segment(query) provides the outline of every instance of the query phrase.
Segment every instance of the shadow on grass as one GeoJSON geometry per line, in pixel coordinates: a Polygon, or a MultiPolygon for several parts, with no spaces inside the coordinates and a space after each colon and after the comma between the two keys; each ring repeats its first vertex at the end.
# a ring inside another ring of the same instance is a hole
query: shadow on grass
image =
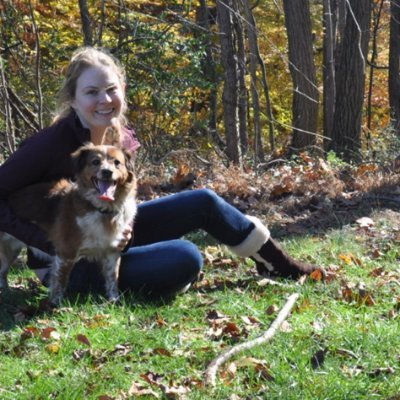
{"type": "Polygon", "coordinates": [[[280,237],[293,236],[305,234],[320,235],[324,234],[332,230],[338,230],[347,225],[355,223],[360,217],[370,217],[374,214],[378,213],[387,214],[387,219],[394,219],[398,220],[400,217],[400,194],[396,194],[395,188],[382,186],[378,189],[373,191],[356,195],[347,198],[343,197],[328,200],[323,198],[310,197],[283,199],[278,203],[279,210],[286,216],[278,223],[272,223],[269,227],[273,236],[278,238],[280,237]]]}
{"type": "MultiPolygon", "coordinates": [[[[22,327],[30,325],[33,319],[48,318],[52,317],[60,309],[65,309],[69,307],[76,308],[81,308],[93,306],[107,307],[111,304],[103,295],[97,291],[73,292],[67,293],[61,306],[57,308],[51,305],[48,300],[48,292],[46,288],[39,283],[29,279],[31,287],[26,288],[12,286],[6,291],[1,293],[0,302],[0,331],[8,331],[13,329],[18,326],[22,327]]],[[[162,296],[158,296],[142,292],[133,292],[127,291],[122,293],[119,300],[115,305],[116,307],[120,306],[125,308],[143,306],[162,307],[171,303],[175,300],[176,295],[162,296]]]]}

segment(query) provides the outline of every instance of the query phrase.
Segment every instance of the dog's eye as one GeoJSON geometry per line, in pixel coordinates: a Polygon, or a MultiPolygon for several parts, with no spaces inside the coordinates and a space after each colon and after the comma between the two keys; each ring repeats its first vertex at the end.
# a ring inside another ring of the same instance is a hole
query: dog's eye
{"type": "Polygon", "coordinates": [[[100,164],[100,160],[99,159],[96,159],[92,160],[92,165],[95,166],[99,166],[100,164]]]}
{"type": "Polygon", "coordinates": [[[118,167],[121,163],[119,160],[114,160],[114,165],[118,167]]]}

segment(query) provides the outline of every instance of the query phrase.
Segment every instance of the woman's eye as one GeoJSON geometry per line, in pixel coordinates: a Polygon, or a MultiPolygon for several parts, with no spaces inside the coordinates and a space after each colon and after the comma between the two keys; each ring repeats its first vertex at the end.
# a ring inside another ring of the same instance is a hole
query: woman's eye
{"type": "Polygon", "coordinates": [[[111,94],[116,92],[117,88],[115,87],[111,87],[107,89],[107,93],[111,94]]]}
{"type": "Polygon", "coordinates": [[[97,91],[95,90],[90,90],[85,93],[88,95],[93,96],[97,95],[97,91]]]}

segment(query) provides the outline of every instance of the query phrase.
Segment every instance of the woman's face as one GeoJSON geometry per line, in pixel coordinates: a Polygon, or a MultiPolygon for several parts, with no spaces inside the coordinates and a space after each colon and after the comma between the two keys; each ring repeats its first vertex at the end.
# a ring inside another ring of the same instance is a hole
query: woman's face
{"type": "Polygon", "coordinates": [[[105,130],[114,124],[121,113],[124,101],[124,89],[117,74],[111,67],[100,66],[86,68],[77,80],[75,96],[72,105],[80,119],[84,127],[88,128],[91,132],[105,130]]]}

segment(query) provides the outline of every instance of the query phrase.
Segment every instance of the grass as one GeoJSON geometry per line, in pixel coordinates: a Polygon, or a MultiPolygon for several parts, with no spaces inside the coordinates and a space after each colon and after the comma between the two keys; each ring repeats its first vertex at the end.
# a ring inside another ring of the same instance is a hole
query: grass
{"type": "Polygon", "coordinates": [[[0,316],[1,330],[0,345],[0,399],[115,399],[135,398],[212,399],[400,399],[400,352],[399,337],[400,281],[398,237],[386,233],[391,231],[390,221],[382,221],[373,229],[356,229],[356,225],[328,232],[324,237],[303,237],[284,240],[284,244],[293,255],[327,266],[330,271],[330,279],[325,284],[308,279],[302,284],[282,279],[280,286],[263,286],[254,273],[253,265],[224,254],[221,248],[200,235],[195,237],[207,254],[204,278],[187,293],[165,302],[148,301],[137,296],[124,295],[121,305],[111,305],[96,297],[67,299],[59,310],[49,314],[40,308],[41,301],[46,298],[46,290],[38,286],[29,270],[13,269],[11,276],[11,292],[2,300],[0,316]],[[284,326],[269,343],[249,350],[232,359],[219,370],[216,389],[204,388],[201,383],[206,365],[229,346],[257,337],[266,331],[287,298],[293,292],[300,292],[300,298],[284,326]]]}

